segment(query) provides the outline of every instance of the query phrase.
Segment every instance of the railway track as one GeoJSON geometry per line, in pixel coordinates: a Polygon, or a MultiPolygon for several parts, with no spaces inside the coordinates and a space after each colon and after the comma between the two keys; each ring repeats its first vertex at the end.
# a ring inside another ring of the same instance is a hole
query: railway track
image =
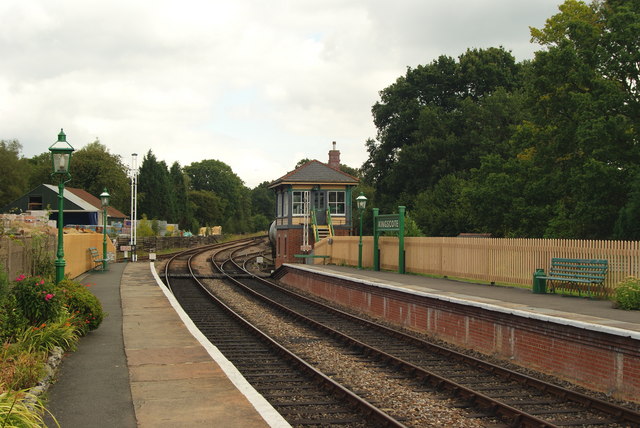
{"type": "MultiPolygon", "coordinates": [[[[403,379],[415,393],[446,393],[456,398],[457,402],[473,406],[477,417],[482,417],[482,424],[495,424],[491,417],[496,414],[505,425],[526,427],[585,426],[614,427],[640,426],[640,415],[632,410],[624,408],[570,391],[426,342],[419,338],[378,325],[326,306],[263,279],[249,276],[242,267],[229,261],[233,257],[251,258],[253,253],[242,247],[227,250],[224,259],[214,262],[217,271],[233,278],[235,286],[287,317],[319,331],[343,347],[342,354],[354,358],[372,371],[383,372],[390,378],[403,379]]],[[[412,426],[411,416],[399,414],[395,416],[412,426]]],[[[392,407],[387,403],[378,403],[382,407],[392,407]]],[[[197,275],[205,275],[202,268],[197,275]]]]}
{"type": "Polygon", "coordinates": [[[368,427],[372,426],[389,427],[405,427],[402,423],[390,417],[377,408],[354,394],[288,351],[241,317],[230,308],[207,292],[195,275],[190,265],[196,251],[190,251],[172,258],[165,266],[165,280],[181,305],[205,336],[234,364],[253,387],[267,399],[292,426],[318,427],[324,426],[368,427]],[[192,278],[183,277],[188,272],[192,278]]]}

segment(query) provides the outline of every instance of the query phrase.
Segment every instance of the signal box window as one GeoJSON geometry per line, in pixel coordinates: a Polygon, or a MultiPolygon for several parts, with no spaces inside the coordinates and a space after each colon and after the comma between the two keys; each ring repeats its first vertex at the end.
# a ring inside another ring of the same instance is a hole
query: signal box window
{"type": "Polygon", "coordinates": [[[345,193],[344,191],[328,191],[328,206],[331,214],[340,216],[340,215],[344,216],[346,212],[345,193]]]}

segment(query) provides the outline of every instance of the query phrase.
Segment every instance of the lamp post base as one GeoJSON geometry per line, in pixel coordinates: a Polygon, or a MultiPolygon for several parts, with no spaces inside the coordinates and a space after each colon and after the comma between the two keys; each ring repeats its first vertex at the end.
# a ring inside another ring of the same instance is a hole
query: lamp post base
{"type": "Polygon", "coordinates": [[[64,279],[65,269],[66,263],[64,259],[56,259],[54,265],[55,265],[56,275],[56,284],[57,284],[64,279]]]}

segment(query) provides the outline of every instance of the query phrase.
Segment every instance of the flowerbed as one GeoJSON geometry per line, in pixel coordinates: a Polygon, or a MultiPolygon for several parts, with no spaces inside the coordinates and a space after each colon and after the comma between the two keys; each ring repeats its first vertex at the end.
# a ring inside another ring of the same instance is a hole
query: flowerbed
{"type": "Polygon", "coordinates": [[[40,400],[28,392],[45,376],[45,367],[47,360],[54,349],[73,350],[80,337],[97,328],[103,320],[104,314],[99,300],[83,285],[76,281],[65,279],[56,285],[50,278],[19,276],[10,282],[0,268],[0,337],[2,345],[0,349],[0,426],[15,426],[34,427],[43,425],[42,417],[46,410],[40,400]]]}

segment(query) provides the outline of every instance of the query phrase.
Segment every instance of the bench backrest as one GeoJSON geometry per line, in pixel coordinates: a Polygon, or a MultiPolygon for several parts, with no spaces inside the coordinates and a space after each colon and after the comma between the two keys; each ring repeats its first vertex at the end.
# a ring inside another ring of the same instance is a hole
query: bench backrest
{"type": "Polygon", "coordinates": [[[608,261],[600,259],[578,259],[556,258],[552,258],[549,276],[577,279],[581,279],[600,282],[604,281],[608,268],[608,261]]]}

